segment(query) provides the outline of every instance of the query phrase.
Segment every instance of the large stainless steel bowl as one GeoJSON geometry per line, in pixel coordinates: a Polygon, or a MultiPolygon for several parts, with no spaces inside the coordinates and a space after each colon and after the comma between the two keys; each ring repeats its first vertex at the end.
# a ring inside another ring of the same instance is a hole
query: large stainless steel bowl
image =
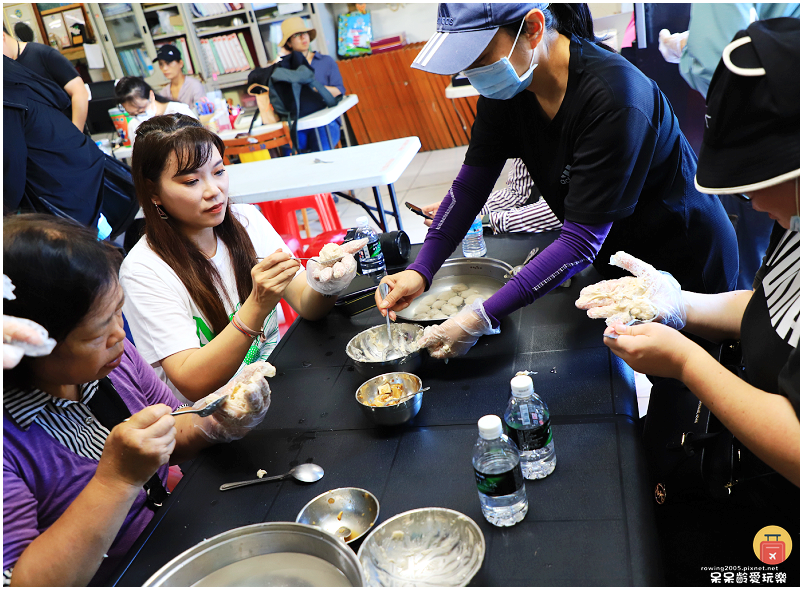
{"type": "Polygon", "coordinates": [[[358,556],[363,568],[367,586],[466,586],[480,568],[485,554],[485,541],[481,530],[472,519],[456,511],[444,508],[422,508],[399,514],[376,527],[363,542],[358,552],[358,556]]]}
{"type": "Polygon", "coordinates": [[[363,383],[356,391],[356,399],[365,415],[377,425],[398,425],[406,422],[415,416],[421,408],[423,395],[421,379],[416,375],[406,372],[394,372],[377,376],[363,383]],[[415,391],[420,392],[410,398],[395,405],[377,407],[368,405],[378,393],[379,385],[395,383],[402,384],[405,392],[410,393],[415,391]]]}
{"type": "Polygon", "coordinates": [[[363,586],[363,574],[360,564],[351,550],[331,533],[310,525],[284,522],[273,522],[250,525],[234,529],[207,539],[174,558],[160,569],[145,583],[144,587],[231,586],[325,586],[338,585],[363,586]]]}
{"type": "Polygon", "coordinates": [[[346,543],[352,543],[366,534],[378,519],[380,507],[377,498],[367,490],[349,487],[334,489],[319,495],[305,505],[296,518],[296,522],[316,526],[334,534],[340,527],[345,526],[352,532],[345,539],[346,543]]]}
{"type": "Polygon", "coordinates": [[[415,324],[403,323],[391,323],[392,344],[406,346],[409,352],[401,357],[385,361],[368,359],[380,359],[382,351],[386,348],[388,341],[385,324],[370,328],[354,336],[348,343],[346,347],[346,352],[349,358],[353,360],[356,370],[363,376],[372,377],[386,373],[398,371],[413,372],[420,368],[423,362],[422,351],[418,348],[409,345],[421,336],[423,328],[415,324]]]}
{"type": "Polygon", "coordinates": [[[423,325],[439,324],[445,319],[421,320],[415,318],[417,308],[428,295],[435,295],[450,288],[458,283],[464,283],[477,288],[487,294],[493,294],[505,285],[512,276],[512,267],[504,261],[491,258],[453,258],[445,261],[439,270],[434,276],[430,287],[426,293],[417,298],[406,308],[396,313],[399,319],[423,325]]]}

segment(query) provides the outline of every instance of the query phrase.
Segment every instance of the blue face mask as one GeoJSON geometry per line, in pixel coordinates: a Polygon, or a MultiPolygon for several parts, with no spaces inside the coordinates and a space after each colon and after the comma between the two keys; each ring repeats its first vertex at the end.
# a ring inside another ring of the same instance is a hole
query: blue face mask
{"type": "MultiPolygon", "coordinates": [[[[487,98],[503,100],[510,99],[524,90],[530,83],[529,78],[538,64],[534,63],[532,55],[530,67],[520,79],[508,57],[504,57],[499,61],[489,65],[467,70],[463,72],[475,89],[483,96],[487,98]]],[[[518,38],[524,25],[523,21],[509,55],[513,54],[518,38]]]]}

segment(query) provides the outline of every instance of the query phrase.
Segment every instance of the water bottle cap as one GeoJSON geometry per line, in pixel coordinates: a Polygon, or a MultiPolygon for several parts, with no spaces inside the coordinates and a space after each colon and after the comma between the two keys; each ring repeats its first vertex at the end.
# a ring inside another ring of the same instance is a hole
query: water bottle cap
{"type": "Polygon", "coordinates": [[[503,432],[501,419],[496,415],[486,415],[479,420],[478,423],[479,435],[486,440],[490,440],[498,438],[503,432]]]}
{"type": "Polygon", "coordinates": [[[519,375],[511,379],[511,385],[512,395],[515,397],[526,397],[531,395],[534,391],[533,383],[531,377],[526,375],[519,375]]]}
{"type": "Polygon", "coordinates": [[[370,223],[370,218],[366,216],[361,216],[356,218],[356,222],[357,226],[368,226],[370,223]]]}

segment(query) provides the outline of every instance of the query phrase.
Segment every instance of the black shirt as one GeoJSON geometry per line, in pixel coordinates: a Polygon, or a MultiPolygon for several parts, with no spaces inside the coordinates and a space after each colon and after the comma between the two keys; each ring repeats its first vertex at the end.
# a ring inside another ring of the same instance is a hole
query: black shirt
{"type": "Polygon", "coordinates": [[[798,340],[800,336],[800,233],[786,230],[776,224],[763,264],[756,277],[756,288],[744,314],[741,327],[741,340],[747,381],[755,387],[768,392],[787,396],[800,417],[800,355],[797,350],[798,340]]]}
{"type": "Polygon", "coordinates": [[[512,158],[521,158],[551,209],[560,220],[593,225],[614,222],[594,264],[607,278],[627,273],[607,264],[610,256],[620,249],[674,275],[686,290],[710,293],[732,290],[739,269],[735,233],[717,197],[698,193],[693,184],[697,158],[682,133],[668,100],[654,83],[624,58],[591,42],[573,37],[570,44],[569,80],[562,104],[552,121],[545,116],[534,93],[526,91],[507,101],[480,98],[465,165],[486,166],[512,158]]]}
{"type": "Polygon", "coordinates": [[[96,227],[103,196],[104,156],[93,141],[78,130],[60,111],[69,105],[69,98],[63,89],[3,55],[3,119],[4,155],[3,198],[5,211],[42,211],[73,219],[84,225],[96,227]]]}
{"type": "Polygon", "coordinates": [[[17,58],[17,62],[45,78],[54,81],[61,89],[69,82],[80,75],[70,61],[54,48],[37,42],[29,42],[17,58]]]}

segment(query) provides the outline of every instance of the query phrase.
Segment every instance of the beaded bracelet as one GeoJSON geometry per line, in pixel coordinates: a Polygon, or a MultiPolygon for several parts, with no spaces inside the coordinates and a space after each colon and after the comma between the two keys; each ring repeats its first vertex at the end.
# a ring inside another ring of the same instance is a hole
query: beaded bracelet
{"type": "Polygon", "coordinates": [[[238,327],[245,333],[254,338],[261,335],[262,331],[256,331],[251,329],[243,322],[239,316],[237,311],[234,315],[232,319],[233,323],[238,327]]]}

